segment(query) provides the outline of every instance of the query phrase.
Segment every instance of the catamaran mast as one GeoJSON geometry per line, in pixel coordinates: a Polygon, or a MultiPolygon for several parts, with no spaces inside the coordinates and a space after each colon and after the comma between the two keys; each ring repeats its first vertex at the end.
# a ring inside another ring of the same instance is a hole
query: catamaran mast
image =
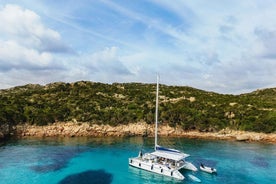
{"type": "Polygon", "coordinates": [[[156,151],[157,143],[157,134],[158,130],[157,132],[158,124],[157,126],[158,122],[158,100],[159,86],[159,76],[157,73],[157,77],[156,92],[156,104],[155,119],[155,149],[156,151]]]}

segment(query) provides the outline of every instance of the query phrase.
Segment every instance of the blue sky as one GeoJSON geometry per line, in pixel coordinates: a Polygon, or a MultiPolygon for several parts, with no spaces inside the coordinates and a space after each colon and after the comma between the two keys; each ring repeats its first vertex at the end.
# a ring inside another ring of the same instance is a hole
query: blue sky
{"type": "Polygon", "coordinates": [[[137,1],[121,0],[112,1],[106,0],[38,0],[0,0],[0,88],[3,89],[30,83],[46,84],[53,82],[73,82],[81,80],[87,80],[106,83],[121,82],[131,82],[154,83],[158,72],[161,77],[161,83],[169,85],[189,86],[205,90],[223,93],[239,94],[253,91],[261,88],[276,87],[276,1],[272,0],[176,0],[172,1],[164,0],[141,0],[137,1]]]}

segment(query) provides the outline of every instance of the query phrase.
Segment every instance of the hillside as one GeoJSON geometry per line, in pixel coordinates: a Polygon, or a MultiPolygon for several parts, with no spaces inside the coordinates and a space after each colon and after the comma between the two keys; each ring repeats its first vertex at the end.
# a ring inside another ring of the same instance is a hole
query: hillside
{"type": "MultiPolygon", "coordinates": [[[[92,124],[108,124],[113,126],[143,121],[149,124],[154,123],[155,101],[155,84],[127,83],[122,83],[106,84],[83,81],[72,83],[52,83],[45,86],[31,84],[4,90],[0,90],[0,123],[2,128],[11,130],[14,125],[21,124],[44,125],[56,122],[66,122],[70,121],[85,122],[92,124]]],[[[227,127],[231,129],[270,133],[276,131],[276,88],[266,89],[255,91],[251,93],[238,95],[226,95],[209,92],[189,87],[173,86],[160,85],[160,96],[159,115],[161,123],[168,124],[172,127],[178,125],[182,126],[184,130],[217,131],[227,127]]]]}

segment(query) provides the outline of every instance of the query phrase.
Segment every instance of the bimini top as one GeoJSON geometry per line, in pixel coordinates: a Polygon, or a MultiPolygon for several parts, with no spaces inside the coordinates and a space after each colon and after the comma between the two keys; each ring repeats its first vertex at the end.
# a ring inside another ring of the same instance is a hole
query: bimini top
{"type": "Polygon", "coordinates": [[[178,161],[179,161],[189,156],[189,155],[174,149],[166,148],[160,146],[156,146],[156,151],[152,153],[151,154],[155,156],[164,158],[173,160],[178,161]]]}

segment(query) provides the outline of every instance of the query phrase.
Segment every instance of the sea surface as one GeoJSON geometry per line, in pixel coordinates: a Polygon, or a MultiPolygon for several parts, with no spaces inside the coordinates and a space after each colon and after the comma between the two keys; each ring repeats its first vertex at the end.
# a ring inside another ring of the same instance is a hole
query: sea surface
{"type": "Polygon", "coordinates": [[[12,140],[4,143],[0,143],[0,183],[7,184],[30,184],[34,183],[39,184],[69,184],[78,183],[107,184],[112,183],[116,184],[171,183],[183,183],[190,184],[195,182],[188,178],[188,174],[192,174],[199,178],[205,184],[275,184],[276,178],[276,144],[235,142],[233,141],[216,141],[179,138],[160,138],[159,143],[163,146],[174,147],[191,155],[187,160],[193,162],[198,168],[201,163],[217,168],[217,174],[210,174],[199,171],[195,172],[185,171],[183,173],[186,179],[181,181],[134,168],[128,165],[128,158],[137,156],[139,150],[148,151],[152,151],[154,141],[153,138],[142,138],[138,137],[126,138],[114,138],[106,137],[104,138],[55,138],[12,140]]]}

